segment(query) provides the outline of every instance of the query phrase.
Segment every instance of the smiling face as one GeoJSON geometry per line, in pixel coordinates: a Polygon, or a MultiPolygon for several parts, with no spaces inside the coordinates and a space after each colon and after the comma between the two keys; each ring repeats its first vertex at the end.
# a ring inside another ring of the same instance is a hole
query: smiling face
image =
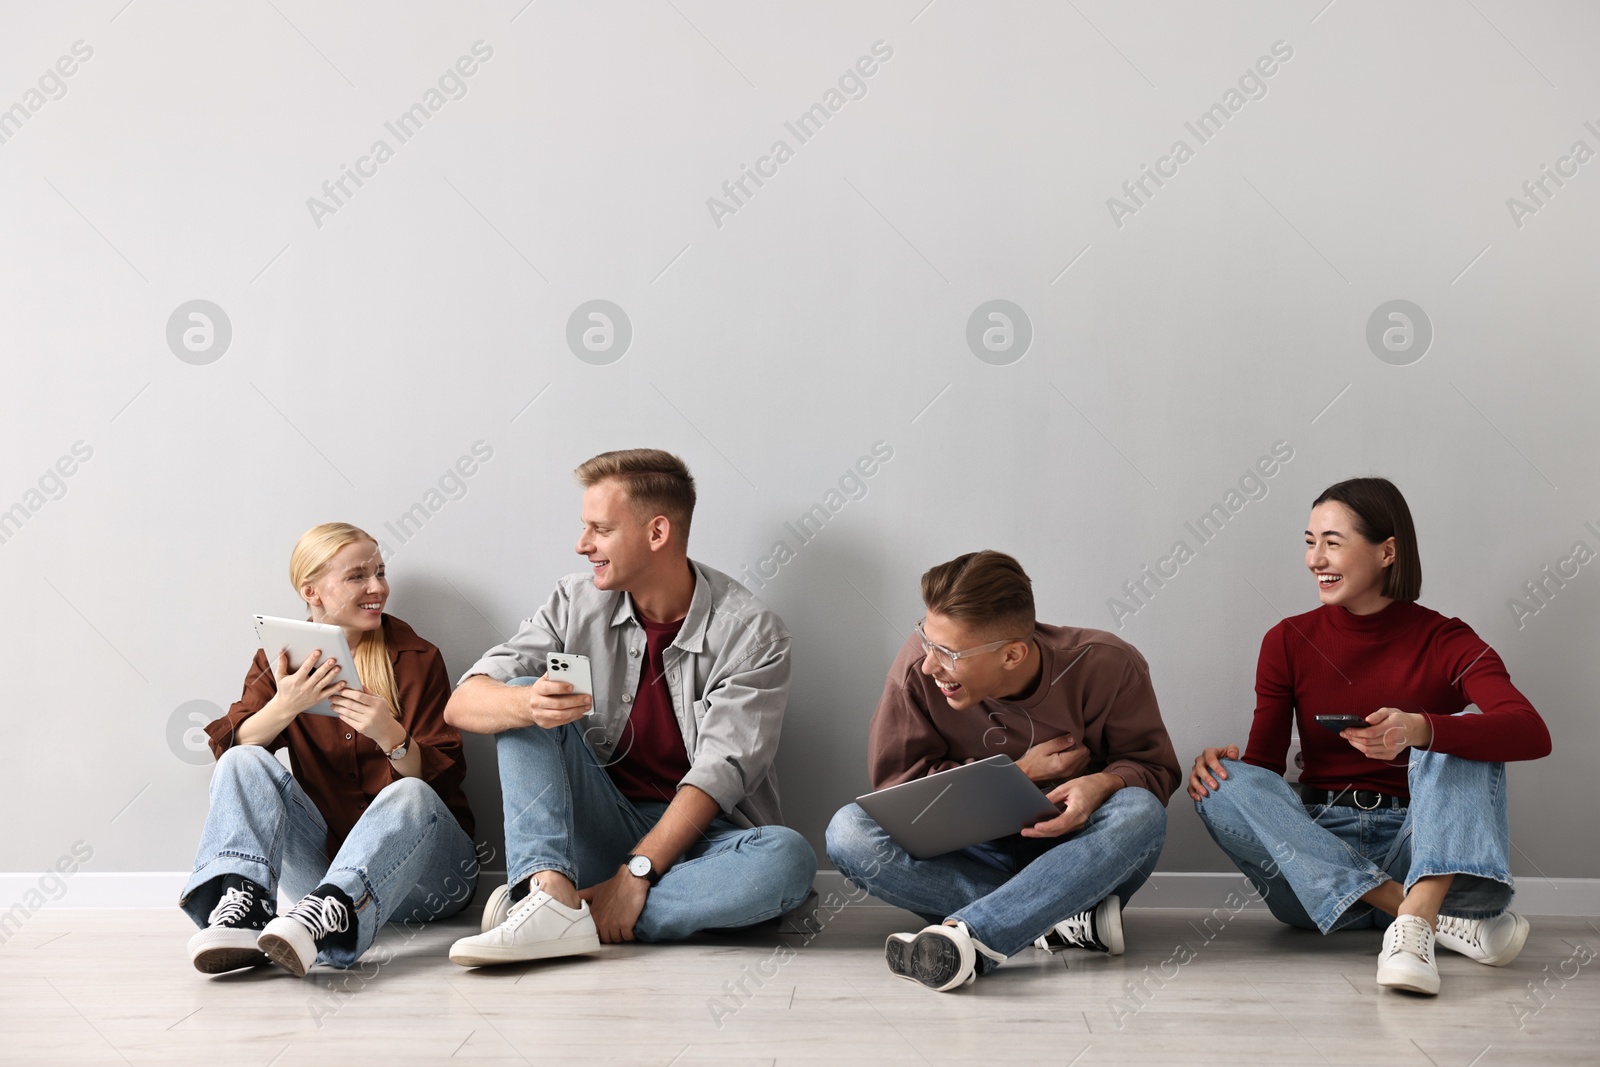
{"type": "Polygon", "coordinates": [[[338,625],[349,631],[371,631],[381,627],[383,609],[389,595],[389,586],[377,544],[366,540],[356,540],[346,545],[331,557],[314,577],[302,585],[300,592],[307,604],[313,621],[338,625]]]}
{"type": "MultiPolygon", "coordinates": [[[[1020,639],[1009,642],[998,649],[959,658],[952,664],[946,664],[937,651],[925,652],[920,670],[935,680],[952,710],[966,710],[985,700],[1013,695],[1029,687],[1040,666],[1029,639],[1020,639]]],[[[929,611],[921,627],[930,643],[956,652],[981,647],[996,640],[997,635],[985,633],[961,621],[929,611]]]]}
{"type": "Polygon", "coordinates": [[[1393,565],[1395,558],[1395,539],[1391,537],[1375,545],[1358,534],[1355,516],[1345,505],[1336,501],[1327,501],[1313,508],[1306,533],[1306,563],[1317,583],[1322,604],[1341,606],[1353,614],[1364,615],[1380,611],[1391,602],[1383,593],[1387,568],[1393,565]]]}
{"type": "Polygon", "coordinates": [[[662,515],[644,519],[616,479],[604,479],[583,490],[581,519],[583,528],[574,549],[588,559],[592,568],[596,588],[604,590],[629,590],[634,588],[662,562],[656,554],[668,543],[671,523],[662,515]]]}

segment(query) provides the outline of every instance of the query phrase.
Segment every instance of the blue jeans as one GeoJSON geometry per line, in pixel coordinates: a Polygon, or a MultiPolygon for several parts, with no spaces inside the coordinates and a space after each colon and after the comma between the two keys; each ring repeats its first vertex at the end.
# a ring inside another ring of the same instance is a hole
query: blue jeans
{"type": "MultiPolygon", "coordinates": [[[[1007,957],[1027,947],[1064,918],[1089,910],[1113,893],[1125,904],[1152,873],[1165,840],[1166,810],[1150,791],[1137,787],[1126,787],[1113,794],[1078,832],[1064,838],[1036,839],[1014,835],[925,860],[912,859],[858,804],[848,804],[837,813],[826,830],[827,852],[839,871],[880,900],[916,913],[931,925],[952,918],[964,921],[978,942],[1007,957]]],[[[985,974],[994,964],[980,954],[978,971],[985,974]]]]}
{"type": "Polygon", "coordinates": [[[1513,897],[1504,763],[1481,762],[1412,748],[1408,770],[1410,807],[1368,811],[1342,806],[1306,805],[1280,775],[1239,761],[1223,760],[1228,776],[1210,796],[1194,804],[1212,837],[1260,892],[1276,918],[1289,925],[1326,932],[1353,927],[1386,927],[1393,918],[1359,898],[1391,879],[1408,890],[1421,877],[1454,874],[1440,912],[1464,918],[1488,918],[1505,911],[1513,897]]]}
{"type": "MultiPolygon", "coordinates": [[[[609,879],[669,807],[665,802],[632,802],[618,790],[584,736],[582,720],[555,728],[527,727],[500,732],[496,737],[504,810],[509,884],[514,885],[543,870],[559,872],[581,889],[609,879]]],[[[748,926],[784,914],[804,902],[816,872],[815,854],[802,835],[780,824],[745,828],[719,816],[648,893],[643,910],[633,926],[636,939],[649,942],[680,940],[702,930],[748,926]]],[[[535,679],[516,679],[510,684],[531,684],[535,679]]]]}
{"type": "Polygon", "coordinates": [[[318,961],[343,969],[352,966],[373,942],[382,925],[390,920],[429,921],[457,913],[473,898],[479,869],[474,846],[435,789],[419,779],[405,777],[382,790],[353,828],[330,865],[326,853],[327,825],[314,803],[274,755],[261,746],[238,745],[223,753],[211,781],[211,803],[191,877],[180,898],[180,907],[201,927],[206,926],[208,908],[194,896],[196,888],[222,875],[241,875],[275,893],[281,881],[285,894],[297,900],[324,882],[341,888],[356,905],[356,948],[322,952],[318,961]]]}

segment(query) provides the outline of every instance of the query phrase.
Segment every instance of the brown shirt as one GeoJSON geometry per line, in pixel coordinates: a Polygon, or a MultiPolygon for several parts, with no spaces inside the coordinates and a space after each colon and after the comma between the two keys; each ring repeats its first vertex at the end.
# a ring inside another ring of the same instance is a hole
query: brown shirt
{"type": "Polygon", "coordinates": [[[1008,700],[990,699],[962,712],[952,710],[932,678],[919,669],[924,658],[919,641],[913,634],[895,658],[869,731],[869,772],[874,790],[1003,753],[1016,761],[1033,745],[1068,734],[1092,756],[1082,775],[1110,771],[1130,785],[1146,788],[1164,804],[1181,782],[1177,758],[1161,717],[1145,660],[1131,645],[1104,631],[1037,624],[1033,635],[1042,657],[1042,672],[1033,692],[1008,700]]]}
{"type": "MultiPolygon", "coordinates": [[[[272,751],[288,746],[294,777],[319,809],[328,826],[327,854],[331,859],[380,791],[401,777],[379,746],[335,717],[300,714],[264,747],[272,751]]],[[[399,701],[399,720],[422,756],[419,774],[443,799],[467,836],[474,836],[475,821],[462,788],[466,765],[459,732],[444,721],[443,712],[451,691],[445,665],[439,649],[417,635],[407,623],[385,613],[382,618],[385,641],[395,674],[399,701]]],[[[258,650],[248,673],[241,698],[205,728],[217,758],[234,745],[237,726],[264,706],[276,692],[275,678],[264,651],[258,650]]]]}

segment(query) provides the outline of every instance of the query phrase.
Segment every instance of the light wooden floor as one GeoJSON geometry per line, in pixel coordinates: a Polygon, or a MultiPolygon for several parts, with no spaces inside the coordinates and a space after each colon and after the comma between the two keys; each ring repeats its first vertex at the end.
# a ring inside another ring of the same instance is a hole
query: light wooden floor
{"type": "Polygon", "coordinates": [[[857,903],[829,916],[817,936],[777,930],[679,945],[607,947],[599,956],[482,971],[455,968],[444,956],[450,940],[476,928],[475,910],[410,938],[393,927],[358,971],[316,971],[304,981],[270,968],[212,979],[191,970],[183,947],[193,928],[178,911],[41,911],[0,952],[0,1063],[216,1063],[256,1067],[335,1063],[656,1064],[1076,1064],[1404,1064],[1425,1067],[1600,1063],[1600,946],[1600,924],[1571,919],[1536,919],[1528,947],[1512,968],[1493,970],[1447,953],[1440,958],[1445,991],[1433,1000],[1378,990],[1373,980],[1379,935],[1362,931],[1320,938],[1248,913],[1202,928],[1203,912],[1136,910],[1127,915],[1129,951],[1119,959],[1073,951],[1052,957],[1030,948],[990,977],[957,994],[937,994],[887,975],[880,950],[885,934],[917,925],[906,912],[857,903]],[[732,1000],[728,990],[742,978],[752,995],[732,1000]],[[1542,1008],[1527,990],[1545,981],[1542,1008]],[[759,988],[746,976],[770,973],[759,988]]]}

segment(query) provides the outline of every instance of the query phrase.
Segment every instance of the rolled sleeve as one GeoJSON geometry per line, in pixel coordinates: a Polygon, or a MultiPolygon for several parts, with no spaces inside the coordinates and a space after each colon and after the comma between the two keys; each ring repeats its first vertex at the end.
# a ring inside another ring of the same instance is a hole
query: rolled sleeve
{"type": "Polygon", "coordinates": [[[524,620],[516,633],[508,640],[489,649],[461,676],[458,685],[475,676],[482,675],[502,683],[523,677],[539,677],[545,673],[548,655],[565,650],[563,638],[571,610],[571,596],[568,582],[559,582],[548,601],[534,617],[524,620]]]}
{"type": "Polygon", "coordinates": [[[705,706],[703,717],[698,713],[697,737],[691,765],[680,785],[692,785],[714,798],[725,814],[734,810],[769,774],[778,749],[791,675],[790,640],[784,638],[756,648],[706,691],[700,703],[705,706]]]}

